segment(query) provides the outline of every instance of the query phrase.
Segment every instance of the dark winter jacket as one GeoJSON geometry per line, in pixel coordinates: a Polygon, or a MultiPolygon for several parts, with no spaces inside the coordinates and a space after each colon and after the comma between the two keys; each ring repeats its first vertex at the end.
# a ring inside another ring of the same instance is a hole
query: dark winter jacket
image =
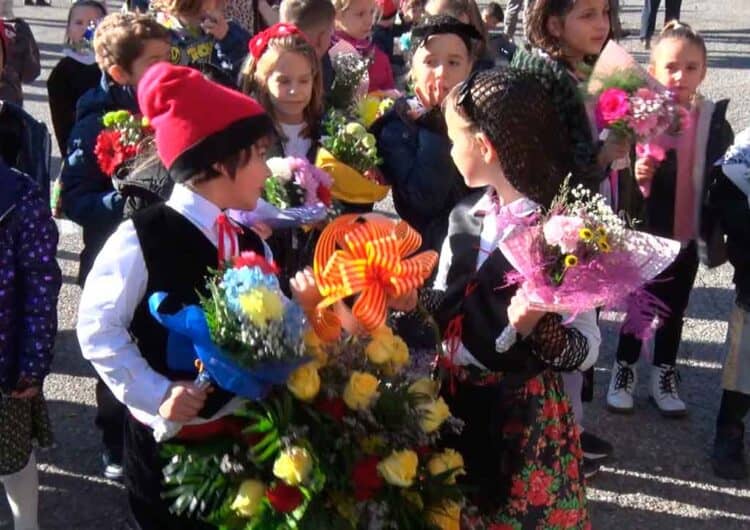
{"type": "Polygon", "coordinates": [[[381,168],[384,177],[391,186],[394,203],[397,213],[420,233],[423,239],[422,249],[431,249],[439,251],[446,234],[450,212],[469,191],[450,156],[451,147],[442,114],[437,110],[429,112],[414,120],[407,113],[409,106],[407,98],[401,98],[389,112],[373,125],[373,132],[377,138],[378,151],[383,161],[381,168]]]}
{"type": "Polygon", "coordinates": [[[219,68],[230,75],[232,79],[237,79],[243,61],[247,55],[247,50],[250,34],[234,21],[228,21],[229,29],[223,40],[217,41],[213,36],[203,33],[196,33],[181,27],[174,17],[170,17],[159,13],[156,18],[170,30],[172,35],[171,62],[176,64],[195,67],[201,70],[201,65],[207,63],[219,68]]]}
{"type": "Polygon", "coordinates": [[[0,162],[0,282],[0,390],[7,392],[16,388],[20,378],[41,382],[49,371],[52,358],[52,350],[57,329],[57,301],[61,283],[61,273],[55,258],[58,239],[57,229],[38,187],[30,178],[0,162]]]}
{"type": "Polygon", "coordinates": [[[111,178],[102,172],[98,165],[94,151],[98,134],[103,130],[102,118],[107,112],[124,109],[134,113],[139,112],[133,89],[118,85],[108,80],[107,76],[103,76],[101,85],[85,94],[78,102],[76,122],[71,132],[68,144],[68,155],[65,160],[62,172],[62,204],[65,215],[83,228],[84,249],[81,255],[79,274],[79,283],[83,284],[96,256],[106,240],[122,219],[124,198],[114,189],[111,178]]]}
{"type": "MultiPolygon", "coordinates": [[[[721,173],[721,168],[713,165],[722,156],[733,142],[733,132],[725,117],[729,100],[723,100],[715,104],[705,100],[701,106],[701,114],[711,112],[709,121],[702,127],[703,119],[698,120],[696,136],[695,156],[705,156],[699,202],[695,205],[700,218],[699,235],[699,248],[702,262],[710,267],[721,265],[726,259],[726,251],[719,220],[709,206],[708,199],[708,191],[721,173]]],[[[674,233],[675,201],[677,170],[676,151],[668,150],[666,158],[659,166],[655,172],[649,198],[645,200],[645,216],[643,229],[651,233],[666,237],[672,237],[674,233]]]]}
{"type": "Polygon", "coordinates": [[[9,101],[21,106],[23,102],[23,95],[22,84],[33,82],[39,75],[41,70],[39,49],[29,25],[21,18],[0,20],[1,24],[0,30],[3,34],[2,38],[5,45],[5,65],[0,76],[0,100],[9,101]]]}

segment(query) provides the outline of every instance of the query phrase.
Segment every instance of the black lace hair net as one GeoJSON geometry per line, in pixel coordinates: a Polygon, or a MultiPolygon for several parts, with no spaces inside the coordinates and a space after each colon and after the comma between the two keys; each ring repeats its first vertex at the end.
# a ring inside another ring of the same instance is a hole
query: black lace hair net
{"type": "Polygon", "coordinates": [[[533,75],[509,68],[505,69],[475,72],[458,88],[455,101],[458,111],[477,129],[486,135],[497,152],[504,175],[515,189],[541,205],[548,207],[559,189],[563,181],[573,168],[573,156],[568,132],[557,110],[541,84],[533,75]]]}

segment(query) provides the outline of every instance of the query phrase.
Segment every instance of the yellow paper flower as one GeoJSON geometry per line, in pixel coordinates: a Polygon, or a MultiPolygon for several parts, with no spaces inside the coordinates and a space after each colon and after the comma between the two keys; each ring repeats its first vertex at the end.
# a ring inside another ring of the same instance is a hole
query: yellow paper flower
{"type": "Polygon", "coordinates": [[[250,518],[256,515],[260,507],[265,496],[266,487],[263,482],[256,480],[244,480],[241,484],[234,500],[231,505],[231,509],[241,516],[246,518],[250,518]]]}
{"type": "Polygon", "coordinates": [[[313,329],[308,329],[304,334],[305,353],[314,358],[320,368],[328,363],[328,353],[324,347],[323,343],[313,329]]]}
{"type": "Polygon", "coordinates": [[[320,389],[321,384],[320,377],[318,373],[318,363],[314,361],[306,364],[299,367],[292,372],[289,377],[286,384],[290,392],[299,400],[308,402],[313,400],[317,395],[320,389]]]}
{"type": "Polygon", "coordinates": [[[420,378],[410,385],[409,389],[409,393],[423,399],[433,399],[437,397],[438,387],[438,382],[428,378],[420,378]]]}
{"type": "Polygon", "coordinates": [[[574,255],[570,254],[566,256],[565,255],[564,263],[566,268],[571,268],[577,266],[578,262],[578,258],[574,255]]]}
{"type": "Polygon", "coordinates": [[[359,117],[365,127],[369,128],[379,116],[380,104],[379,98],[372,96],[367,96],[361,100],[358,105],[358,111],[359,117]]]}
{"type": "Polygon", "coordinates": [[[278,294],[265,287],[259,287],[240,295],[239,299],[240,307],[247,318],[255,325],[262,328],[266,326],[269,321],[282,319],[283,313],[283,304],[281,299],[278,294]]]}
{"type": "Polygon", "coordinates": [[[442,530],[460,530],[460,521],[461,507],[457,502],[446,500],[439,506],[428,509],[428,521],[442,530]]]}
{"type": "Polygon", "coordinates": [[[428,469],[431,475],[435,476],[453,470],[446,480],[446,484],[455,484],[457,475],[465,475],[464,462],[462,455],[453,449],[447,449],[435,455],[428,461],[428,469]]]}
{"type": "Polygon", "coordinates": [[[592,240],[594,236],[594,234],[592,230],[588,228],[582,228],[579,232],[579,236],[583,241],[588,242],[592,240]]]}
{"type": "Polygon", "coordinates": [[[602,252],[607,253],[611,252],[611,247],[606,237],[602,237],[597,241],[597,245],[602,252]]]}
{"type": "Polygon", "coordinates": [[[401,451],[394,451],[385,459],[378,464],[377,468],[382,477],[390,484],[401,487],[409,487],[412,485],[417,473],[418,457],[414,451],[407,450],[401,451]]]}
{"type": "Polygon", "coordinates": [[[424,433],[429,434],[438,430],[444,421],[452,415],[449,408],[441,396],[436,400],[420,404],[417,408],[421,416],[420,421],[420,425],[424,433]]]}
{"type": "Polygon", "coordinates": [[[353,371],[343,393],[343,400],[350,409],[355,410],[364,410],[369,408],[378,395],[379,380],[371,374],[365,372],[353,371]]]}
{"type": "Polygon", "coordinates": [[[312,457],[306,449],[295,446],[281,452],[274,463],[273,468],[273,474],[290,486],[296,486],[304,482],[312,469],[313,463],[312,457]]]}

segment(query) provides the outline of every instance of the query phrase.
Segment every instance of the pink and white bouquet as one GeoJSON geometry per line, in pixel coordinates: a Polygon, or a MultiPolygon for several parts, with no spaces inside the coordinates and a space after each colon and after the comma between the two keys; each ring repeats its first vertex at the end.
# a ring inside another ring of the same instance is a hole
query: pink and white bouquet
{"type": "Polygon", "coordinates": [[[331,193],[332,179],[328,173],[316,167],[305,159],[294,157],[274,157],[266,161],[271,174],[264,184],[263,200],[255,210],[247,212],[233,212],[233,216],[242,223],[251,226],[259,222],[265,223],[273,229],[304,226],[319,223],[326,219],[332,206],[332,197],[331,193]]]}
{"type": "Polygon", "coordinates": [[[517,226],[510,236],[500,243],[500,249],[516,270],[505,279],[510,283],[519,284],[523,293],[536,309],[574,316],[597,308],[625,309],[629,312],[625,330],[645,340],[652,332],[654,319],[665,314],[667,307],[644,289],[644,285],[664,270],[676,257],[681,245],[677,242],[630,229],[624,220],[616,215],[603,197],[579,186],[570,191],[567,180],[548,212],[535,216],[524,226],[517,226]]]}

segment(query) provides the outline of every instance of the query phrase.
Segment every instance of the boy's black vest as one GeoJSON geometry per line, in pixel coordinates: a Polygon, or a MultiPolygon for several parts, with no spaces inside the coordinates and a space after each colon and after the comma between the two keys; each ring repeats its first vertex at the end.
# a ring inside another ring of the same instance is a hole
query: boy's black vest
{"type": "MultiPolygon", "coordinates": [[[[162,305],[162,312],[175,312],[184,306],[199,303],[198,293],[206,295],[206,278],[209,269],[218,269],[218,258],[217,249],[198,228],[186,218],[165,204],[159,204],[137,212],[132,218],[143,254],[148,274],[146,294],[136,310],[130,328],[141,353],[152,369],[172,380],[194,380],[196,373],[181,373],[168,368],[166,355],[167,331],[151,315],[148,308],[148,299],[154,292],[165,291],[169,296],[162,305]]],[[[210,396],[199,416],[206,418],[210,417],[232,398],[228,393],[216,389],[210,396]]],[[[264,247],[260,238],[252,231],[246,230],[238,237],[240,251],[252,251],[264,256],[264,247]]]]}

